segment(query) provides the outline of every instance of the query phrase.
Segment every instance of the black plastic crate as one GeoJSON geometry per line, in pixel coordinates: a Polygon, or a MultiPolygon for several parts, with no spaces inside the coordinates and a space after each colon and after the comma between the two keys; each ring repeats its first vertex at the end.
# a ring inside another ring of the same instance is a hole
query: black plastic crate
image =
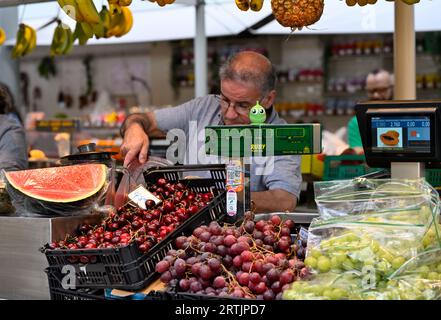
{"type": "Polygon", "coordinates": [[[92,289],[88,288],[70,289],[64,289],[62,285],[62,281],[63,275],[57,271],[50,268],[46,268],[45,271],[47,275],[48,279],[50,296],[51,300],[64,300],[62,301],[71,300],[104,300],[105,298],[103,289],[92,289]]]}
{"type": "Polygon", "coordinates": [[[225,165],[213,165],[211,166],[187,166],[156,168],[148,170],[145,174],[146,182],[153,182],[162,177],[174,182],[183,181],[190,188],[195,191],[204,192],[214,191],[217,195],[209,204],[187,220],[145,254],[141,253],[135,243],[119,248],[63,250],[50,250],[47,244],[42,250],[45,254],[50,267],[61,273],[61,269],[67,265],[71,265],[75,268],[76,276],[76,287],[81,288],[110,288],[132,290],[140,290],[150,283],[158,276],[155,272],[155,265],[166,256],[167,251],[171,249],[176,238],[181,235],[190,235],[196,226],[221,219],[226,211],[225,190],[219,189],[222,178],[225,174],[225,165]],[[189,179],[181,180],[179,175],[185,172],[204,171],[210,172],[217,179],[189,179]]]}

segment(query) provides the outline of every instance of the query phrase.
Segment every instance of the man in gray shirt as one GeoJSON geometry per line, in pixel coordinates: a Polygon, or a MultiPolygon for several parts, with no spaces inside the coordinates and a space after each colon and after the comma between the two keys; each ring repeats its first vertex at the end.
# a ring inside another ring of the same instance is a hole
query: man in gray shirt
{"type": "MultiPolygon", "coordinates": [[[[178,137],[181,131],[186,141],[186,150],[185,157],[180,162],[185,164],[206,163],[212,163],[220,160],[205,155],[204,143],[205,141],[204,128],[209,125],[241,125],[250,123],[249,114],[250,109],[258,101],[267,110],[267,118],[266,123],[277,124],[287,123],[279,117],[273,107],[276,95],[275,87],[276,77],[274,68],[270,61],[262,55],[251,51],[242,51],[230,57],[220,70],[220,95],[210,95],[192,100],[179,106],[155,111],[144,114],[133,114],[127,118],[121,129],[123,140],[121,151],[125,157],[124,166],[137,158],[142,163],[146,162],[149,143],[148,135],[159,134],[174,131],[178,137]]],[[[257,212],[293,211],[296,206],[300,191],[301,178],[300,167],[300,156],[284,156],[282,157],[266,157],[262,159],[253,159],[251,166],[251,199],[254,203],[257,212]]]]}
{"type": "Polygon", "coordinates": [[[10,119],[7,115],[0,114],[0,173],[3,169],[7,171],[12,170],[18,170],[27,168],[28,161],[27,155],[25,133],[23,127],[15,121],[10,119]]]}

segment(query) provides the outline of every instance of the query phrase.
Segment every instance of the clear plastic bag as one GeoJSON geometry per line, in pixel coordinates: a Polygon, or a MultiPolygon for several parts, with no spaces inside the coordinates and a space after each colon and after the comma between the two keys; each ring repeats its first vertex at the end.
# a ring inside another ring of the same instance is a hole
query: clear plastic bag
{"type": "Polygon", "coordinates": [[[95,210],[99,210],[105,196],[109,183],[109,170],[104,164],[84,164],[78,165],[38,169],[4,172],[7,184],[7,189],[16,210],[15,215],[22,216],[62,216],[85,215],[90,214],[95,210]]]}
{"type": "Polygon", "coordinates": [[[128,194],[134,190],[140,185],[145,185],[145,181],[143,173],[144,169],[144,165],[142,165],[137,161],[132,161],[128,166],[128,167],[123,169],[123,176],[120,182],[117,190],[115,194],[114,204],[115,208],[119,208],[125,205],[128,201],[128,194]]]}
{"type": "MultiPolygon", "coordinates": [[[[311,281],[302,281],[294,286],[300,287],[300,294],[289,293],[286,298],[295,299],[397,299],[412,298],[413,296],[403,294],[404,288],[408,287],[410,282],[395,282],[398,272],[411,261],[415,261],[430,248],[441,248],[439,224],[440,204],[439,194],[423,180],[365,180],[336,181],[316,184],[316,200],[319,206],[320,217],[313,220],[310,224],[305,264],[312,272],[311,281]],[[314,291],[305,287],[313,285],[314,291]],[[335,288],[341,289],[331,294],[335,288]]],[[[428,294],[419,296],[419,298],[439,298],[439,294],[428,294]]],[[[441,281],[441,265],[439,279],[441,281]]]]}
{"type": "Polygon", "coordinates": [[[367,214],[397,209],[401,210],[419,207],[432,201],[436,204],[439,194],[423,179],[408,180],[396,179],[370,179],[359,178],[351,180],[342,180],[326,182],[314,182],[315,199],[320,215],[320,219],[330,219],[340,217],[349,217],[353,215],[367,214]]]}

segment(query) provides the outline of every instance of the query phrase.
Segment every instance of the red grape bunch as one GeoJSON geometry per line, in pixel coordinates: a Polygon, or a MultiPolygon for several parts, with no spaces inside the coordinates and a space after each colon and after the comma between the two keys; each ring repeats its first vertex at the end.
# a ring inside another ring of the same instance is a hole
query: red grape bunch
{"type": "Polygon", "coordinates": [[[215,222],[197,227],[189,237],[182,236],[177,238],[175,242],[175,249],[170,250],[165,258],[156,264],[156,271],[161,274],[160,279],[172,289],[182,292],[201,294],[213,296],[270,300],[281,299],[283,290],[287,289],[291,283],[299,277],[304,264],[298,257],[291,236],[295,226],[294,221],[290,220],[283,221],[279,216],[272,216],[270,220],[260,220],[256,222],[246,216],[244,222],[238,227],[226,224],[222,226],[215,222]]]}

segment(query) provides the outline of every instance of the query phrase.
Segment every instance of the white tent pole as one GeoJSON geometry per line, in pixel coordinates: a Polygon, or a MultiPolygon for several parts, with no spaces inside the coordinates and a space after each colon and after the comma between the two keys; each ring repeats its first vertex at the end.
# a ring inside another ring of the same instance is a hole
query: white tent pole
{"type": "Polygon", "coordinates": [[[394,45],[394,56],[395,94],[394,98],[397,100],[412,100],[416,99],[416,72],[415,37],[414,5],[408,5],[401,1],[395,1],[395,22],[394,45]]]}
{"type": "Polygon", "coordinates": [[[195,62],[195,97],[199,97],[204,96],[208,93],[207,84],[207,42],[205,30],[205,5],[204,0],[198,0],[195,7],[196,13],[196,33],[194,42],[195,62]]]}

